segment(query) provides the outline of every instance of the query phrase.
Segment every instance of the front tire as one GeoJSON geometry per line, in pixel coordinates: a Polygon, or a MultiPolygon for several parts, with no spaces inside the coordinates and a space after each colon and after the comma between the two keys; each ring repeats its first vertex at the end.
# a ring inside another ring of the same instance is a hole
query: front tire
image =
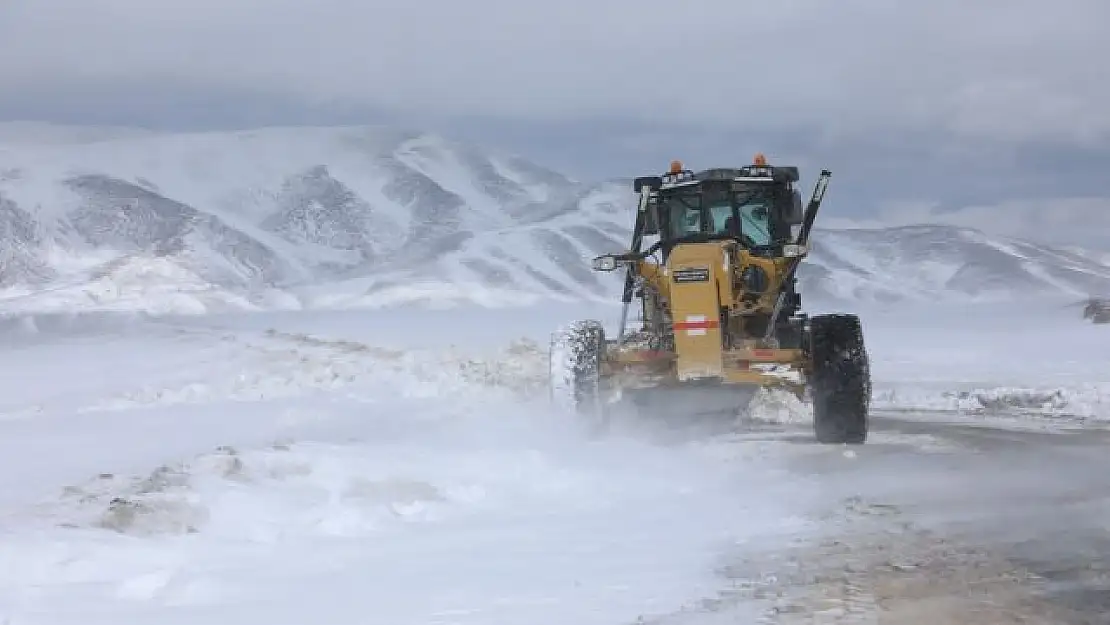
{"type": "Polygon", "coordinates": [[[817,315],[810,320],[809,346],[812,360],[811,385],[815,436],[821,444],[863,444],[868,436],[871,389],[869,357],[864,344],[861,322],[858,316],[846,314],[817,315]]]}
{"type": "Polygon", "coordinates": [[[605,347],[605,333],[602,325],[595,320],[576,321],[552,334],[549,355],[549,385],[551,401],[557,407],[592,419],[600,424],[604,424],[605,414],[601,376],[601,363],[605,347]]]}

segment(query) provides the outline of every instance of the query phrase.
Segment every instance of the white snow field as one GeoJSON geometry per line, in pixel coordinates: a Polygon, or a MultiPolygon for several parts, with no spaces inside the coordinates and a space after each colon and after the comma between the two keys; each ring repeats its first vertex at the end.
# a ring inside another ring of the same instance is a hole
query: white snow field
{"type": "Polygon", "coordinates": [[[1079,305],[1068,300],[1033,300],[1000,304],[907,306],[863,313],[875,376],[872,408],[880,410],[893,410],[934,420],[946,413],[975,417],[976,421],[1025,416],[1021,421],[1036,427],[1076,426],[1086,422],[1110,422],[1110,332],[1081,318],[1079,305]]]}
{"type": "MultiPolygon", "coordinates": [[[[787,492],[776,492],[776,465],[767,458],[722,455],[705,443],[664,444],[634,437],[596,439],[565,415],[548,413],[542,400],[546,369],[537,345],[512,342],[515,321],[541,335],[545,325],[516,312],[473,327],[506,329],[492,351],[415,344],[400,351],[407,335],[424,334],[417,320],[373,314],[144,321],[138,318],[43,316],[5,326],[0,441],[0,622],[10,625],[29,623],[614,623],[675,610],[720,588],[716,560],[739,542],[787,535],[803,529],[807,491],[801,479],[787,492]]],[[[440,338],[466,337],[467,329],[441,326],[440,338]]]]}
{"type": "MultiPolygon", "coordinates": [[[[14,318],[4,321],[0,409],[0,624],[174,623],[383,623],[629,623],[644,615],[699,614],[700,601],[757,580],[724,579],[718,572],[729,557],[835,531],[820,515],[841,492],[789,467],[798,455],[831,454],[850,464],[853,452],[747,434],[702,436],[633,429],[602,437],[545,405],[545,339],[554,327],[574,317],[593,316],[612,324],[617,308],[594,307],[252,313],[158,318],[95,313],[14,318]]],[[[949,417],[969,422],[984,418],[944,394],[970,390],[1058,391],[1066,403],[1015,416],[1033,424],[1066,410],[1108,419],[1104,390],[1110,363],[1103,328],[1082,322],[1074,308],[1027,308],[1002,320],[983,307],[947,310],[865,312],[879,409],[958,408],[949,417]]],[[[751,416],[805,425],[806,412],[771,400],[751,416]]],[[[930,449],[930,437],[876,431],[871,445],[930,449]]],[[[728,622],[756,622],[759,602],[730,603],[728,622]]]]}

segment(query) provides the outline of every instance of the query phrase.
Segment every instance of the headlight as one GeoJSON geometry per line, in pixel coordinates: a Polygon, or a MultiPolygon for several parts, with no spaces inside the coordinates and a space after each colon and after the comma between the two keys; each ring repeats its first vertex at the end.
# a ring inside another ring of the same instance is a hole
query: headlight
{"type": "Polygon", "coordinates": [[[796,244],[788,244],[783,246],[783,253],[784,257],[791,258],[802,256],[807,253],[807,246],[796,244]]]}
{"type": "Polygon", "coordinates": [[[616,259],[610,255],[595,257],[592,262],[592,267],[594,271],[608,272],[616,269],[617,265],[616,259]]]}

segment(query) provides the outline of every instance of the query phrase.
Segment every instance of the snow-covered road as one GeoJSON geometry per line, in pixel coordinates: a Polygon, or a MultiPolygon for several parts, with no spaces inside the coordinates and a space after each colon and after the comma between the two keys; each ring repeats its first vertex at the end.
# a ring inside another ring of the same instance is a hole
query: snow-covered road
{"type": "MultiPolygon", "coordinates": [[[[851,623],[929,625],[1046,623],[1051,625],[1110,623],[1110,484],[1105,477],[1110,467],[1105,451],[1110,442],[1110,431],[1101,426],[1075,430],[1038,431],[997,421],[989,424],[937,423],[921,418],[906,419],[900,414],[875,414],[875,437],[906,440],[925,435],[938,443],[929,447],[877,443],[853,450],[851,461],[823,452],[795,456],[791,466],[800,474],[819,476],[827,499],[820,538],[782,549],[777,546],[738,554],[728,570],[740,580],[761,573],[769,578],[759,594],[770,598],[776,615],[766,623],[851,623]]],[[[689,624],[729,622],[725,617],[656,621],[689,624]]],[[[750,603],[751,593],[721,599],[722,606],[750,603]]],[[[775,433],[773,437],[790,438],[791,434],[775,433]]]]}
{"type": "MultiPolygon", "coordinates": [[[[1041,405],[1055,420],[1003,413],[986,429],[983,415],[880,412],[870,444],[849,450],[813,445],[804,410],[768,396],[737,424],[638,424],[600,438],[544,403],[546,365],[541,342],[562,314],[524,312],[283,314],[120,321],[111,317],[43,318],[4,324],[0,409],[0,624],[176,623],[464,624],[802,622],[955,623],[978,605],[977,623],[1009,623],[1022,613],[1039,622],[1079,622],[1082,610],[1110,611],[1090,598],[1110,593],[1095,569],[1079,570],[1073,561],[1096,565],[1110,492],[1103,430],[1041,405]],[[1053,577],[1082,576],[1084,595],[1046,585],[1053,577]]],[[[919,371],[896,357],[908,349],[906,337],[879,323],[873,341],[879,385],[904,389],[919,371]]],[[[1025,398],[1021,371],[1010,362],[1007,369],[948,372],[963,384],[998,384],[1025,398]]],[[[1107,371],[1105,359],[1073,387],[1095,388],[1107,371]]],[[[964,361],[1006,345],[964,343],[964,361]]]]}
{"type": "Polygon", "coordinates": [[[718,588],[714,567],[727,547],[757,535],[772,539],[804,528],[802,486],[793,500],[771,495],[775,466],[715,455],[702,445],[666,446],[632,437],[597,441],[564,415],[550,413],[535,393],[547,370],[538,347],[521,342],[476,359],[447,350],[398,350],[265,328],[224,331],[205,324],[139,323],[112,328],[81,320],[54,330],[42,319],[37,332],[11,333],[3,356],[8,375],[0,411],[0,529],[0,613],[7,623],[398,623],[622,622],[643,614],[664,613],[718,588]]]}

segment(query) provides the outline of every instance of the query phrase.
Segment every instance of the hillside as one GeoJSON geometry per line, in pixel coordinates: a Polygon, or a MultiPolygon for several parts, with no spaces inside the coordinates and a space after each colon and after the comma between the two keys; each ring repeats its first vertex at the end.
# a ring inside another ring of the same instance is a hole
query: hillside
{"type": "MultiPolygon", "coordinates": [[[[277,128],[245,132],[165,135],[104,128],[86,132],[0,124],[0,304],[5,310],[107,308],[197,312],[224,308],[380,305],[410,301],[470,300],[492,305],[528,297],[612,298],[619,280],[589,271],[589,257],[626,245],[634,200],[627,182],[583,184],[515,156],[494,154],[435,136],[386,128],[277,128]]],[[[823,230],[817,233],[814,254],[799,274],[813,299],[1005,298],[1036,293],[1079,295],[1110,291],[1110,268],[1096,255],[989,237],[977,231],[937,226],[874,230],[823,230]]],[[[837,211],[834,189],[825,210],[837,211]]]]}

